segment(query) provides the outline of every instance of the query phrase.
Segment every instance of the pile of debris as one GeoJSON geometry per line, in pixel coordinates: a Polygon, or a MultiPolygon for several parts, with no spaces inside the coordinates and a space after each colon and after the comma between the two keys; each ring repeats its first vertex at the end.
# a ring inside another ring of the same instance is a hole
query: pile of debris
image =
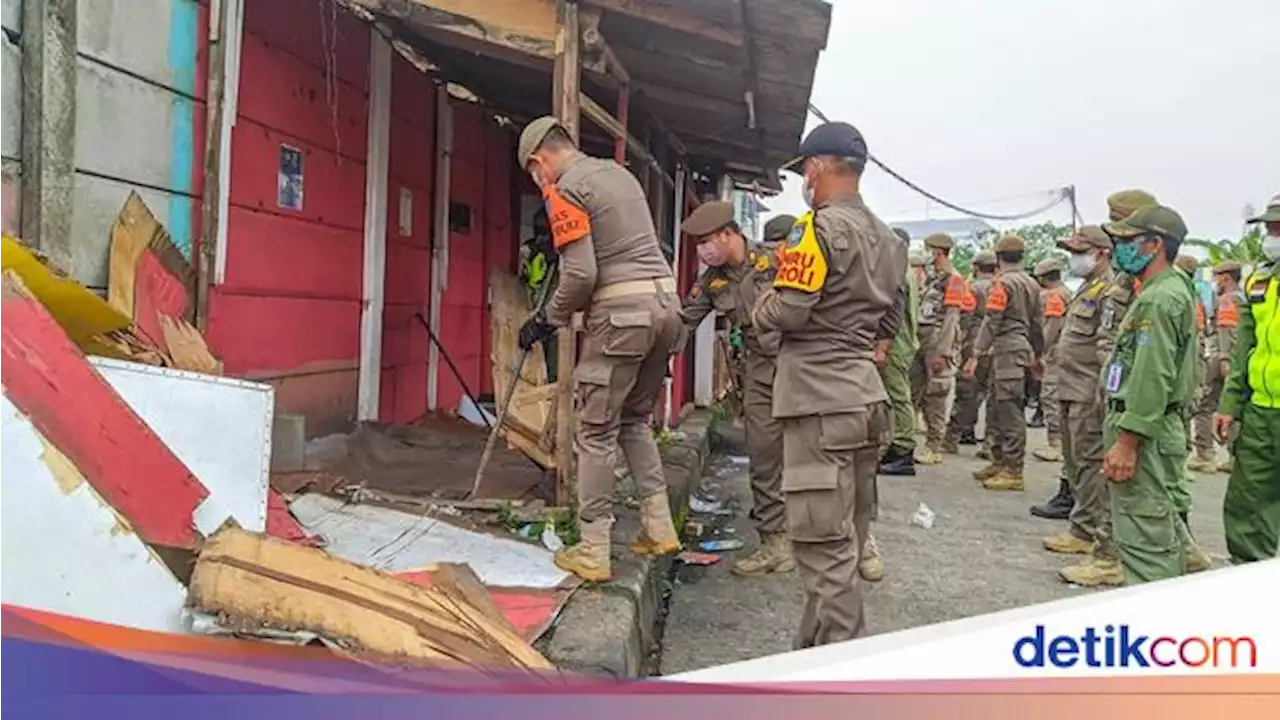
{"type": "MultiPolygon", "coordinates": [[[[520,555],[467,530],[437,528],[434,521],[372,554],[357,525],[335,526],[344,513],[311,514],[303,524],[294,513],[330,501],[318,495],[300,495],[293,510],[269,484],[274,390],[268,385],[221,377],[222,366],[190,321],[195,274],[142,200],[131,194],[111,233],[109,287],[104,298],[74,281],[16,238],[3,238],[3,395],[0,406],[3,423],[4,603],[152,632],[214,634],[298,644],[321,643],[343,656],[384,664],[546,673],[555,670],[530,644],[549,625],[573,585],[543,568],[532,593],[508,586],[489,592],[491,570],[476,573],[440,549],[474,544],[496,557],[520,555]],[[539,600],[532,615],[528,598],[539,600]]],[[[418,527],[424,518],[381,507],[368,510],[395,514],[396,527],[418,527]]],[[[550,567],[549,552],[522,562],[524,568],[550,567]]]]}

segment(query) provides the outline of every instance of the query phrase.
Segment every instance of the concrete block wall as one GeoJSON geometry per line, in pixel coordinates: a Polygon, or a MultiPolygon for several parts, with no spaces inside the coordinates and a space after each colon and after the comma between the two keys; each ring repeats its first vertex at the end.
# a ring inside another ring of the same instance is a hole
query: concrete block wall
{"type": "Polygon", "coordinates": [[[21,70],[22,50],[20,43],[23,0],[2,0],[0,19],[3,29],[2,46],[2,114],[2,146],[0,152],[2,163],[3,212],[2,228],[4,233],[14,235],[20,234],[22,164],[21,160],[22,104],[23,83],[21,70]]]}

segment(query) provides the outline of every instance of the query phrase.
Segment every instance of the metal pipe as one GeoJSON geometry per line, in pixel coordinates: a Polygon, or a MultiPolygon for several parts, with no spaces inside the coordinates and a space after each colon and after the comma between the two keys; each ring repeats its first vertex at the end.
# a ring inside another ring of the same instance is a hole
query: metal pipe
{"type": "MultiPolygon", "coordinates": [[[[685,169],[683,164],[679,164],[676,169],[674,194],[673,251],[673,268],[677,283],[677,291],[681,272],[681,253],[682,219],[684,212],[685,169]]],[[[672,403],[673,399],[673,388],[674,356],[668,359],[668,372],[664,380],[664,428],[670,429],[673,415],[672,403]]]]}

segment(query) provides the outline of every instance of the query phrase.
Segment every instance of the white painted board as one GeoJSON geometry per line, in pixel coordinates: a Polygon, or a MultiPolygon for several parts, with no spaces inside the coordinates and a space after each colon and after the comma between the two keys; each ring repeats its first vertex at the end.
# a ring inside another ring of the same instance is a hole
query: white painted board
{"type": "Polygon", "coordinates": [[[500,587],[551,588],[570,578],[569,574],[554,566],[552,553],[541,547],[460,528],[429,516],[425,517],[373,505],[346,504],[341,500],[317,494],[306,494],[292,502],[289,508],[308,533],[321,535],[326,542],[325,550],[332,555],[361,565],[395,573],[418,569],[434,563],[467,563],[485,585],[500,587]]]}
{"type": "Polygon", "coordinates": [[[153,631],[184,632],[181,611],[187,591],[148,547],[119,520],[114,512],[85,481],[58,484],[48,462],[59,453],[54,449],[48,455],[45,442],[31,423],[5,396],[0,402],[3,450],[0,456],[3,490],[0,494],[0,569],[0,596],[4,603],[153,631]]]}
{"type": "MultiPolygon", "coordinates": [[[[265,532],[266,523],[274,400],[274,389],[268,385],[93,356],[90,362],[129,406],[138,414],[210,492],[210,498],[248,531],[265,532]]],[[[222,521],[203,506],[197,514],[198,529],[209,535],[222,521]]]]}

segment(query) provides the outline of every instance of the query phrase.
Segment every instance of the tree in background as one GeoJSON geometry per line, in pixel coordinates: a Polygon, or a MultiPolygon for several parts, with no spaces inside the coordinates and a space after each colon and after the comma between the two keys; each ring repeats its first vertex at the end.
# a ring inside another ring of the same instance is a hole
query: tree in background
{"type": "Polygon", "coordinates": [[[1046,222],[1037,224],[1017,227],[1001,232],[993,232],[985,234],[976,243],[961,243],[953,252],[953,262],[959,271],[968,276],[973,256],[981,249],[992,247],[1000,236],[1006,234],[1015,234],[1023,238],[1026,244],[1024,259],[1024,266],[1029,273],[1041,261],[1052,256],[1060,256],[1065,258],[1065,253],[1057,249],[1057,242],[1073,233],[1071,226],[1046,222]]]}
{"type": "Polygon", "coordinates": [[[1254,228],[1237,240],[1222,239],[1217,241],[1212,241],[1191,238],[1186,240],[1184,244],[1203,248],[1207,251],[1210,265],[1216,265],[1225,261],[1232,260],[1248,265],[1256,265],[1264,261],[1261,247],[1262,239],[1262,232],[1260,228],[1254,228]]]}

